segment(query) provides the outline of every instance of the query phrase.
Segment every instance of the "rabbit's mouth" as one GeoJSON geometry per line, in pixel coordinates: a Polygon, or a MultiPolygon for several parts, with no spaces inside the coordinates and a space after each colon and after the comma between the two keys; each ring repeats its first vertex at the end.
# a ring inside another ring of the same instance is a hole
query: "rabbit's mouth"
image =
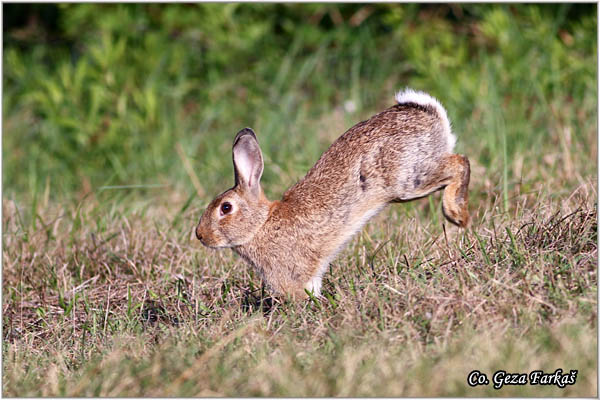
{"type": "Polygon", "coordinates": [[[215,247],[210,245],[212,244],[208,242],[205,234],[204,236],[201,230],[201,226],[199,225],[198,225],[195,230],[195,233],[197,238],[204,246],[209,247],[215,247]]]}
{"type": "Polygon", "coordinates": [[[213,235],[208,235],[203,232],[200,225],[198,225],[195,231],[196,236],[199,241],[206,247],[213,248],[213,249],[227,247],[227,246],[222,244],[215,240],[212,236],[213,235]]]}
{"type": "Polygon", "coordinates": [[[218,244],[209,242],[207,239],[201,236],[198,236],[198,233],[196,236],[204,246],[210,248],[215,249],[220,248],[225,246],[219,246],[218,244]]]}

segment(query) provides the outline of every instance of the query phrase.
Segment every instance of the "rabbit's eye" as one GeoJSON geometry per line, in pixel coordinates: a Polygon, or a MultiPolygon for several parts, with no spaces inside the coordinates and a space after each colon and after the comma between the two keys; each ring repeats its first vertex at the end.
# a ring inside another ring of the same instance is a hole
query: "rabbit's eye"
{"type": "Polygon", "coordinates": [[[221,213],[223,214],[227,214],[231,212],[232,211],[232,207],[231,203],[227,202],[224,202],[221,206],[221,213]]]}

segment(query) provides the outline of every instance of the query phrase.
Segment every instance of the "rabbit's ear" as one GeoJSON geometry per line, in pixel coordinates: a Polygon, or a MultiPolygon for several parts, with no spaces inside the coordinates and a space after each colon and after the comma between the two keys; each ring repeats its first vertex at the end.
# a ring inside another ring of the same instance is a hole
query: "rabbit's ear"
{"type": "Polygon", "coordinates": [[[234,140],[233,149],[233,159],[235,175],[235,184],[247,190],[254,195],[258,196],[260,189],[260,179],[262,175],[264,166],[262,155],[259,145],[254,132],[250,128],[246,128],[238,132],[234,140]]]}

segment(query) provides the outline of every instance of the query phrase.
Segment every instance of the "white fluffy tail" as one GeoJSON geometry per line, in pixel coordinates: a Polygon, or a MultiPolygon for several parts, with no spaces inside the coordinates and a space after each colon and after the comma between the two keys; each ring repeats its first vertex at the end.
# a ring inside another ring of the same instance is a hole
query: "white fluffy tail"
{"type": "Polygon", "coordinates": [[[406,87],[405,89],[397,93],[395,97],[398,104],[414,103],[425,107],[429,107],[433,108],[440,118],[445,132],[447,133],[448,148],[448,152],[452,152],[456,142],[456,136],[452,133],[450,121],[449,120],[445,109],[437,99],[430,95],[424,92],[414,90],[406,87]]]}

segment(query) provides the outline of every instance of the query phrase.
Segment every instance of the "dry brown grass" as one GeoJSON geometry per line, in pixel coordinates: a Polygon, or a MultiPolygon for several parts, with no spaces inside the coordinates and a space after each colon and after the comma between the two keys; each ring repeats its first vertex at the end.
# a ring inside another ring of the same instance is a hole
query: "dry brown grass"
{"type": "Polygon", "coordinates": [[[3,201],[4,252],[3,297],[4,395],[140,395],[288,395],[344,396],[487,395],[595,395],[597,294],[597,214],[593,184],[586,184],[558,201],[543,195],[543,191],[521,195],[509,213],[501,212],[498,197],[480,190],[472,229],[465,232],[442,224],[438,197],[405,206],[393,206],[368,225],[333,263],[324,281],[325,299],[297,304],[271,299],[254,272],[229,251],[213,251],[200,247],[191,234],[201,207],[183,208],[184,200],[169,194],[156,203],[136,202],[113,205],[95,197],[66,208],[40,204],[41,220],[25,225],[23,212],[14,201],[3,201]],[[475,368],[490,374],[499,369],[527,372],[537,368],[552,372],[557,368],[580,369],[577,384],[561,390],[555,387],[507,387],[497,392],[490,387],[471,388],[466,385],[466,373],[475,368]]]}

